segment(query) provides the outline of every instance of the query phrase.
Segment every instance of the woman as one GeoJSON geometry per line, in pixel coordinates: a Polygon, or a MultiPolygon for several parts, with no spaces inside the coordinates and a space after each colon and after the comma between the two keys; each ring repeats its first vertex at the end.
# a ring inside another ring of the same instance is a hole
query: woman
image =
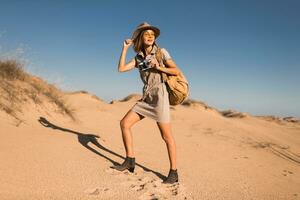
{"type": "Polygon", "coordinates": [[[127,169],[131,172],[134,172],[135,160],[133,149],[131,127],[146,116],[156,121],[162,137],[166,143],[170,164],[170,168],[168,176],[162,183],[171,183],[178,182],[178,175],[176,165],[176,148],[174,139],[171,133],[170,118],[170,109],[168,93],[166,86],[163,82],[161,73],[167,73],[171,75],[178,75],[180,72],[167,50],[163,48],[159,50],[155,41],[160,34],[160,30],[156,27],[144,22],[137,27],[133,34],[132,39],[126,39],[123,44],[123,49],[120,58],[118,69],[119,72],[125,72],[135,68],[139,68],[140,76],[144,84],[143,91],[143,96],[127,113],[120,122],[120,126],[122,131],[122,137],[126,152],[126,157],[124,162],[120,165],[114,166],[115,169],[122,171],[127,169]],[[125,64],[126,54],[128,49],[131,44],[133,44],[133,48],[137,55],[129,62],[125,64]],[[157,59],[158,50],[161,54],[164,67],[160,65],[157,59]]]}

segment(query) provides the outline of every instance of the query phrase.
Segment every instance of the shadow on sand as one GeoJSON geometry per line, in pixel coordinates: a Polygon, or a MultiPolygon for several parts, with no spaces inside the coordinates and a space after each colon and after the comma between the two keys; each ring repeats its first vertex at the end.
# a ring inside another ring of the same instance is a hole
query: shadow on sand
{"type": "MultiPolygon", "coordinates": [[[[124,157],[105,147],[98,142],[97,138],[101,138],[97,135],[91,134],[86,134],[82,133],[72,130],[57,126],[48,121],[46,118],[42,117],[41,116],[38,120],[40,124],[46,127],[59,130],[62,131],[72,133],[77,135],[79,143],[86,148],[96,154],[106,159],[112,163],[114,165],[116,165],[121,164],[116,162],[110,158],[100,153],[95,149],[89,146],[88,143],[90,142],[96,146],[100,149],[105,151],[115,156],[125,159],[124,157]]],[[[137,166],[141,167],[144,171],[151,172],[157,176],[161,179],[164,180],[166,177],[160,173],[150,169],[140,164],[136,163],[136,167],[137,166]]]]}

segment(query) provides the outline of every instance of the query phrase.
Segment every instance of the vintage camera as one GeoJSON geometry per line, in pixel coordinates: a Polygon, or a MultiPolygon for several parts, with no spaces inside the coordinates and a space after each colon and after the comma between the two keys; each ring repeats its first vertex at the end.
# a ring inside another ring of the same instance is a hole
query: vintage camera
{"type": "Polygon", "coordinates": [[[138,64],[139,69],[142,71],[152,68],[151,62],[151,58],[147,58],[143,60],[143,61],[138,64]]]}

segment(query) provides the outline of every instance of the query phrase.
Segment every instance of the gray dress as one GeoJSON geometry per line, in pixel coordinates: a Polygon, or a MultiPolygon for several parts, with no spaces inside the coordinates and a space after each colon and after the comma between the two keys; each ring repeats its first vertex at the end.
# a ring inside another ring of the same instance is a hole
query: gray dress
{"type": "MultiPolygon", "coordinates": [[[[155,52],[157,51],[157,47],[154,45],[152,50],[150,54],[145,57],[142,51],[136,55],[136,66],[139,70],[141,79],[144,83],[143,92],[143,97],[132,107],[132,111],[136,112],[145,117],[148,117],[158,122],[170,122],[170,109],[168,93],[166,86],[163,82],[162,77],[160,71],[153,68],[152,69],[142,70],[138,67],[141,62],[145,59],[152,58],[150,59],[155,59],[155,52]]],[[[162,58],[164,62],[168,59],[172,59],[166,49],[162,48],[161,50],[162,54],[162,58]]]]}

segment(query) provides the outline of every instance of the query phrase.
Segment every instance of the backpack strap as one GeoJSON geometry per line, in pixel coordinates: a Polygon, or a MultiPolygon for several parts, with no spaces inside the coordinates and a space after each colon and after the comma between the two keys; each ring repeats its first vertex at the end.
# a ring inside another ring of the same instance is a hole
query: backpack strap
{"type": "MultiPolygon", "coordinates": [[[[165,64],[164,66],[162,55],[161,49],[157,44],[157,48],[156,55],[155,55],[158,62],[160,66],[161,67],[165,67],[165,64]]],[[[168,79],[168,75],[166,73],[162,72],[160,72],[162,77],[162,81],[165,82],[167,82],[168,79]]]]}

